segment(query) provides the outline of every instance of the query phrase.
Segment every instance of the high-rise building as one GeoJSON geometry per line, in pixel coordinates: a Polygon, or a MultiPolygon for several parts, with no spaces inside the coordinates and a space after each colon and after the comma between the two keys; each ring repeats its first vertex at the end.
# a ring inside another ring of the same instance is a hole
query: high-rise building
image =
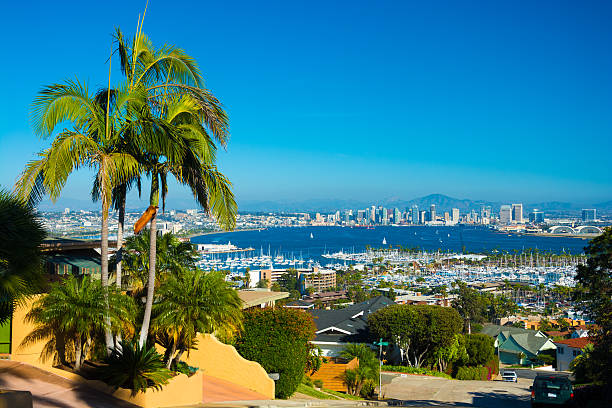
{"type": "Polygon", "coordinates": [[[366,210],[358,210],[357,213],[357,222],[361,222],[365,217],[366,210]]]}
{"type": "Polygon", "coordinates": [[[424,224],[426,222],[427,216],[427,211],[423,210],[419,212],[419,224],[424,224]]]}
{"type": "Polygon", "coordinates": [[[70,208],[65,208],[63,213],[66,215],[70,213],[70,208]]]}
{"type": "Polygon", "coordinates": [[[447,210],[444,214],[444,220],[446,224],[450,224],[451,222],[451,217],[448,211],[447,210]]]}
{"type": "Polygon", "coordinates": [[[529,222],[532,223],[537,224],[544,223],[544,214],[541,210],[534,209],[529,215],[529,222]]]}
{"type": "Polygon", "coordinates": [[[500,209],[500,210],[499,218],[500,224],[507,225],[511,223],[512,221],[512,207],[509,205],[502,205],[500,209]]]}
{"type": "Polygon", "coordinates": [[[398,224],[399,223],[402,221],[402,216],[400,210],[397,208],[395,208],[394,211],[394,223],[398,224]]]}
{"type": "Polygon", "coordinates": [[[522,204],[512,204],[512,221],[515,223],[519,224],[523,223],[523,209],[522,204]]]}
{"type": "Polygon", "coordinates": [[[371,207],[370,214],[370,218],[373,223],[376,222],[376,208],[373,204],[371,207]]]}
{"type": "Polygon", "coordinates": [[[417,205],[413,205],[411,209],[411,214],[412,224],[419,224],[419,210],[417,205]]]}
{"type": "Polygon", "coordinates": [[[584,222],[588,222],[595,221],[596,219],[596,209],[583,209],[582,212],[582,221],[584,222]]]}
{"type": "Polygon", "coordinates": [[[458,208],[453,208],[452,211],[452,221],[453,223],[457,223],[459,222],[460,212],[458,208]]]}
{"type": "Polygon", "coordinates": [[[436,211],[435,204],[431,204],[430,207],[430,220],[432,221],[436,221],[436,211]]]}

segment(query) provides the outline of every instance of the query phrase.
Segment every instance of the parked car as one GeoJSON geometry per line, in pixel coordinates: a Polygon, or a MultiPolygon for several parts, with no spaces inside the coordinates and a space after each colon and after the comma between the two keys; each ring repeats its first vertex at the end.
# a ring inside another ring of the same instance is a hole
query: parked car
{"type": "Polygon", "coordinates": [[[504,371],[502,375],[502,380],[506,382],[517,382],[518,378],[518,377],[515,371],[504,371]]]}
{"type": "Polygon", "coordinates": [[[533,384],[530,388],[531,392],[531,404],[532,408],[548,405],[570,405],[574,397],[572,384],[570,380],[567,376],[559,375],[537,375],[533,384]]]}

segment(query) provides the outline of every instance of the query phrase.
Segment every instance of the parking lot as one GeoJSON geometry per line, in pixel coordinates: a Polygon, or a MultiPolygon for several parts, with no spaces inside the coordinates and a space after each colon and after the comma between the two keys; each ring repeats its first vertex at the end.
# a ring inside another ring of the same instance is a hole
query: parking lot
{"type": "Polygon", "coordinates": [[[519,378],[517,383],[498,381],[468,381],[450,380],[442,378],[422,376],[393,374],[384,374],[383,381],[383,394],[385,398],[393,399],[398,403],[402,400],[402,405],[409,406],[464,407],[507,408],[529,408],[530,394],[529,387],[534,382],[530,379],[519,378]]]}

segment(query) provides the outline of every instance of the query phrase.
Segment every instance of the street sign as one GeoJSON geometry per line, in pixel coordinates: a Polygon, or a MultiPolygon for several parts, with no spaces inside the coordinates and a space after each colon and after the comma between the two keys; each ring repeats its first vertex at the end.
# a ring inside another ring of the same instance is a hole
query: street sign
{"type": "Polygon", "coordinates": [[[379,342],[375,342],[372,344],[379,346],[387,346],[390,344],[387,342],[383,342],[382,339],[383,341],[382,337],[379,342]]]}

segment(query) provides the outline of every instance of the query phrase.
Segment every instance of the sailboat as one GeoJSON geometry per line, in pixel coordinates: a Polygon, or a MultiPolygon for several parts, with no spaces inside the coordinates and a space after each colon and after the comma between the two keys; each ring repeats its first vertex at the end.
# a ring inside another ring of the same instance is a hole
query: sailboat
{"type": "Polygon", "coordinates": [[[382,243],[384,245],[386,245],[387,244],[386,237],[384,237],[382,243]]]}
{"type": "Polygon", "coordinates": [[[313,239],[314,237],[311,231],[310,236],[310,238],[313,239]]]}

